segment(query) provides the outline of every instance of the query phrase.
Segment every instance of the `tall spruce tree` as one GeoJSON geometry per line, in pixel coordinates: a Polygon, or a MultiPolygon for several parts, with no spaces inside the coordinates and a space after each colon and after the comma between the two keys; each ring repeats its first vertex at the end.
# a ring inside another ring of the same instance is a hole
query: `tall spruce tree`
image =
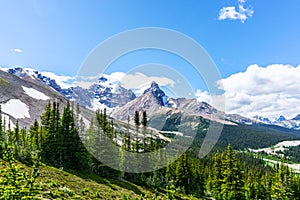
{"type": "Polygon", "coordinates": [[[290,172],[287,166],[282,161],[278,170],[274,178],[271,189],[271,195],[272,199],[285,200],[293,199],[292,193],[293,195],[293,193],[291,185],[291,179],[290,172]]]}
{"type": "Polygon", "coordinates": [[[235,153],[232,148],[231,145],[228,145],[227,150],[225,153],[223,157],[222,164],[223,183],[221,187],[221,195],[222,199],[235,200],[241,200],[245,199],[244,190],[243,192],[244,186],[242,172],[237,159],[235,153]]]}
{"type": "Polygon", "coordinates": [[[220,153],[218,152],[216,152],[213,158],[212,174],[211,175],[209,183],[209,188],[212,194],[217,200],[222,199],[221,196],[221,189],[223,181],[223,175],[222,171],[223,171],[222,161],[222,157],[220,153]]]}
{"type": "Polygon", "coordinates": [[[145,152],[146,148],[146,133],[148,120],[147,119],[147,114],[145,110],[144,112],[143,110],[141,123],[143,127],[143,149],[145,152]]]}
{"type": "Polygon", "coordinates": [[[139,137],[138,139],[139,129],[140,123],[139,112],[137,111],[135,111],[134,118],[134,122],[136,129],[136,139],[135,137],[136,141],[136,145],[135,143],[136,149],[135,147],[136,152],[139,152],[139,137]]]}

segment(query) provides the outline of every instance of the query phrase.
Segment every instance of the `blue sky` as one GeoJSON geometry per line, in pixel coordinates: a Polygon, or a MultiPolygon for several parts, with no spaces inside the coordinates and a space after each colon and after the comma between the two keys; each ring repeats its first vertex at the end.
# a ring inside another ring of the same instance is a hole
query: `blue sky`
{"type": "MultiPolygon", "coordinates": [[[[0,65],[5,67],[16,66],[32,67],[44,71],[49,71],[72,76],[76,75],[82,63],[96,46],[112,35],[131,29],[145,27],[161,27],[176,30],[192,38],[205,48],[216,64],[223,78],[226,79],[239,72],[246,73],[249,66],[256,64],[262,70],[271,64],[289,65],[295,68],[300,64],[300,41],[299,37],[300,29],[300,0],[283,1],[279,0],[242,0],[234,1],[230,0],[158,1],[135,0],[128,1],[98,0],[76,1],[66,0],[62,1],[54,0],[0,0],[0,65]]],[[[124,65],[120,62],[120,72],[131,65],[131,61],[127,59],[124,65]]],[[[140,62],[132,59],[133,64],[147,62],[147,59],[135,56],[140,62]]],[[[200,83],[192,82],[194,89],[203,89],[200,83]]],[[[161,58],[155,54],[148,62],[161,58]]],[[[286,112],[289,117],[296,113],[286,112]]],[[[173,67],[180,71],[180,67],[173,67]]]]}

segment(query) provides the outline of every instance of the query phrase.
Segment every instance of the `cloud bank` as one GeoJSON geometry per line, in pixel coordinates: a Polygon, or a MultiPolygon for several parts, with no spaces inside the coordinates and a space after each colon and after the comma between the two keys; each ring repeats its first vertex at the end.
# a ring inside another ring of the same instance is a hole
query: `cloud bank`
{"type": "Polygon", "coordinates": [[[246,18],[252,17],[254,13],[254,10],[251,8],[245,8],[244,3],[245,5],[246,0],[238,0],[238,4],[237,9],[235,6],[231,6],[223,7],[219,12],[218,20],[224,20],[228,19],[233,20],[239,20],[243,23],[248,19],[246,18]]]}
{"type": "MultiPolygon", "coordinates": [[[[226,99],[226,113],[236,113],[244,116],[251,117],[258,115],[269,117],[273,119],[280,116],[282,114],[288,118],[292,118],[299,114],[300,114],[300,65],[295,67],[290,65],[276,64],[270,65],[266,67],[261,67],[255,64],[248,67],[246,71],[231,75],[227,78],[220,80],[217,84],[223,82],[225,99],[226,99]]],[[[204,91],[198,90],[196,94],[199,101],[207,100],[210,104],[211,100],[210,95],[204,91]]],[[[218,107],[217,103],[215,106],[218,107]]]]}

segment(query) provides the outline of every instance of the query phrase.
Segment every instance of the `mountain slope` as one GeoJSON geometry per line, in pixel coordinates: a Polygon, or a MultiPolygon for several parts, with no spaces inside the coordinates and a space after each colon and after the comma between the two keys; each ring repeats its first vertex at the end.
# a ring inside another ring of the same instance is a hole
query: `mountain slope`
{"type": "MultiPolygon", "coordinates": [[[[45,165],[43,165],[38,168],[40,174],[36,181],[37,186],[41,188],[40,192],[35,196],[39,199],[80,199],[84,200],[89,199],[128,199],[126,198],[134,199],[138,198],[149,199],[154,199],[156,195],[158,199],[165,199],[165,191],[161,190],[160,192],[149,189],[135,184],[125,180],[120,180],[105,178],[99,176],[81,172],[75,171],[65,171],[52,167],[45,165]]],[[[18,162],[18,165],[22,167],[22,171],[25,171],[29,173],[34,169],[18,162]]],[[[8,165],[8,163],[0,159],[0,171],[4,167],[8,165]]],[[[181,198],[186,199],[190,199],[186,196],[180,195],[181,198]]],[[[0,180],[4,175],[5,174],[0,174],[0,180]]]]}
{"type": "Polygon", "coordinates": [[[7,124],[10,120],[11,126],[15,125],[18,119],[20,123],[20,127],[26,126],[27,127],[32,124],[35,119],[39,119],[40,115],[43,111],[47,102],[50,101],[56,101],[62,105],[66,105],[67,99],[57,92],[47,86],[47,85],[40,82],[30,81],[25,80],[27,79],[22,79],[14,75],[4,72],[0,70],[0,102],[2,109],[3,114],[7,124]]]}

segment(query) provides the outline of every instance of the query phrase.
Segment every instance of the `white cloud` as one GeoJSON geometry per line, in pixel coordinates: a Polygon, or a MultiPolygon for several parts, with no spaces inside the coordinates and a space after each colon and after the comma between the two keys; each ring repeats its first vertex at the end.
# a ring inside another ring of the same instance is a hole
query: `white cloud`
{"type": "Polygon", "coordinates": [[[254,10],[250,8],[245,8],[244,5],[246,1],[247,0],[238,0],[238,5],[237,9],[235,6],[230,6],[224,7],[219,11],[219,15],[218,19],[221,20],[231,19],[232,20],[241,20],[242,24],[243,23],[246,21],[248,17],[252,17],[254,12],[254,10]]]}
{"type": "Polygon", "coordinates": [[[121,79],[120,82],[123,87],[127,89],[131,89],[134,90],[135,93],[140,94],[146,89],[150,87],[150,86],[153,81],[157,82],[159,86],[174,86],[175,82],[171,79],[164,77],[152,76],[148,76],[142,73],[138,72],[133,74],[128,74],[121,79]]]}
{"type": "MultiPolygon", "coordinates": [[[[231,75],[230,77],[218,81],[218,85],[222,81],[225,92],[224,95],[226,99],[226,113],[237,113],[248,117],[252,117],[255,115],[260,115],[272,118],[273,119],[282,115],[286,116],[288,118],[294,117],[298,114],[300,114],[300,64],[296,67],[289,65],[276,64],[265,67],[261,67],[255,64],[248,67],[246,71],[231,75]]],[[[198,97],[209,98],[205,92],[198,91],[198,97]]]]}
{"type": "Polygon", "coordinates": [[[18,53],[22,53],[23,51],[24,50],[17,48],[13,48],[15,49],[10,49],[11,52],[18,53]]]}

